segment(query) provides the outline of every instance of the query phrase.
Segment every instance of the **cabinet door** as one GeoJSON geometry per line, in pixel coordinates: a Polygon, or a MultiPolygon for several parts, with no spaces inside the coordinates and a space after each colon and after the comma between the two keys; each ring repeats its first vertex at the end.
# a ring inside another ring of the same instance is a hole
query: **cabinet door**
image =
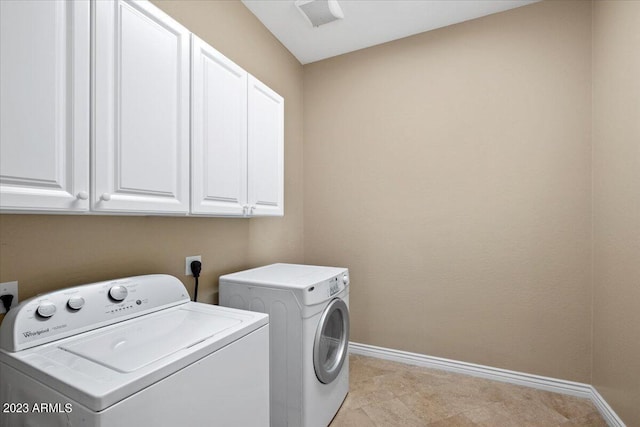
{"type": "Polygon", "coordinates": [[[87,211],[89,207],[89,27],[89,1],[10,1],[0,0],[0,210],[5,211],[43,211],[48,212],[87,211]]]}
{"type": "Polygon", "coordinates": [[[191,171],[192,177],[191,212],[195,214],[244,215],[247,196],[247,72],[198,38],[192,35],[192,134],[191,171]]]}
{"type": "Polygon", "coordinates": [[[250,207],[250,214],[254,216],[268,215],[273,216],[284,216],[284,99],[265,85],[253,77],[249,75],[248,114],[248,203],[250,207]]]}
{"type": "Polygon", "coordinates": [[[188,212],[189,122],[189,31],[147,1],[114,0],[116,1],[95,1],[94,28],[94,141],[92,157],[93,177],[92,210],[112,212],[184,214],[188,212]]]}

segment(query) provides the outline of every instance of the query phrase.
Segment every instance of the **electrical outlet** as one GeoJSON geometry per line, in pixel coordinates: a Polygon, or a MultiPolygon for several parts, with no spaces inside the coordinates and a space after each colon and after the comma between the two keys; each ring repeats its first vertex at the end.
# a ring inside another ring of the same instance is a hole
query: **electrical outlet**
{"type": "Polygon", "coordinates": [[[202,260],[200,255],[196,256],[192,256],[186,257],[185,262],[185,274],[188,276],[193,276],[193,274],[191,270],[191,262],[195,261],[199,261],[201,262],[202,260]]]}
{"type": "MultiPolygon", "coordinates": [[[[18,305],[18,282],[16,281],[10,282],[0,283],[0,296],[6,295],[8,294],[13,295],[13,299],[10,308],[13,308],[18,305]]],[[[5,313],[6,311],[3,304],[0,302],[0,314],[5,313]]]]}

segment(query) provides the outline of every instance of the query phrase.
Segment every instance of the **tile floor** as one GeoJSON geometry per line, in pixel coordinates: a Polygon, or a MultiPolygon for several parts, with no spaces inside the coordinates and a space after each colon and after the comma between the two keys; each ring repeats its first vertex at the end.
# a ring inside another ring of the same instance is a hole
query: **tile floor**
{"type": "Polygon", "coordinates": [[[483,426],[491,427],[560,426],[564,427],[583,426],[607,426],[594,406],[589,400],[458,374],[356,355],[350,355],[350,392],[330,427],[365,426],[424,426],[435,427],[448,426],[452,427],[483,426]]]}

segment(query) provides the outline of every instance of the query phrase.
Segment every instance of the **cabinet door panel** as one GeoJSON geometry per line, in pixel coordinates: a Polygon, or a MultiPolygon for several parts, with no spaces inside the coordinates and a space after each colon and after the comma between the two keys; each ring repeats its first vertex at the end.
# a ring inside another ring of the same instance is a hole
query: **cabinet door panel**
{"type": "Polygon", "coordinates": [[[0,208],[4,211],[88,211],[89,172],[89,1],[4,1],[0,2],[0,177],[0,208]]]}
{"type": "Polygon", "coordinates": [[[243,215],[247,197],[247,73],[220,53],[196,37],[192,35],[192,157],[191,161],[192,185],[191,213],[198,214],[243,215]]]}
{"type": "Polygon", "coordinates": [[[248,118],[249,123],[248,130],[248,203],[252,207],[251,212],[255,216],[266,215],[284,215],[284,209],[283,203],[284,189],[284,99],[265,85],[253,77],[249,75],[248,118]]]}
{"type": "Polygon", "coordinates": [[[93,159],[94,188],[92,209],[100,211],[143,213],[184,213],[188,212],[189,134],[188,124],[189,68],[189,34],[187,30],[150,3],[118,0],[114,2],[100,1],[95,3],[95,72],[94,85],[95,103],[94,116],[95,130],[93,159]]]}

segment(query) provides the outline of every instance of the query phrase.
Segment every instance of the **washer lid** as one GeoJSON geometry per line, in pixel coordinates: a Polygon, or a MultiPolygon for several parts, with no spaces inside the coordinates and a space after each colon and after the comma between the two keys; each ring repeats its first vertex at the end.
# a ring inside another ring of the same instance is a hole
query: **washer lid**
{"type": "Polygon", "coordinates": [[[123,373],[132,372],[162,359],[181,350],[186,349],[240,323],[239,319],[230,317],[216,316],[195,311],[178,310],[160,314],[149,318],[141,318],[134,322],[107,331],[95,333],[88,337],[79,337],[59,346],[59,348],[104,366],[123,373]]]}

